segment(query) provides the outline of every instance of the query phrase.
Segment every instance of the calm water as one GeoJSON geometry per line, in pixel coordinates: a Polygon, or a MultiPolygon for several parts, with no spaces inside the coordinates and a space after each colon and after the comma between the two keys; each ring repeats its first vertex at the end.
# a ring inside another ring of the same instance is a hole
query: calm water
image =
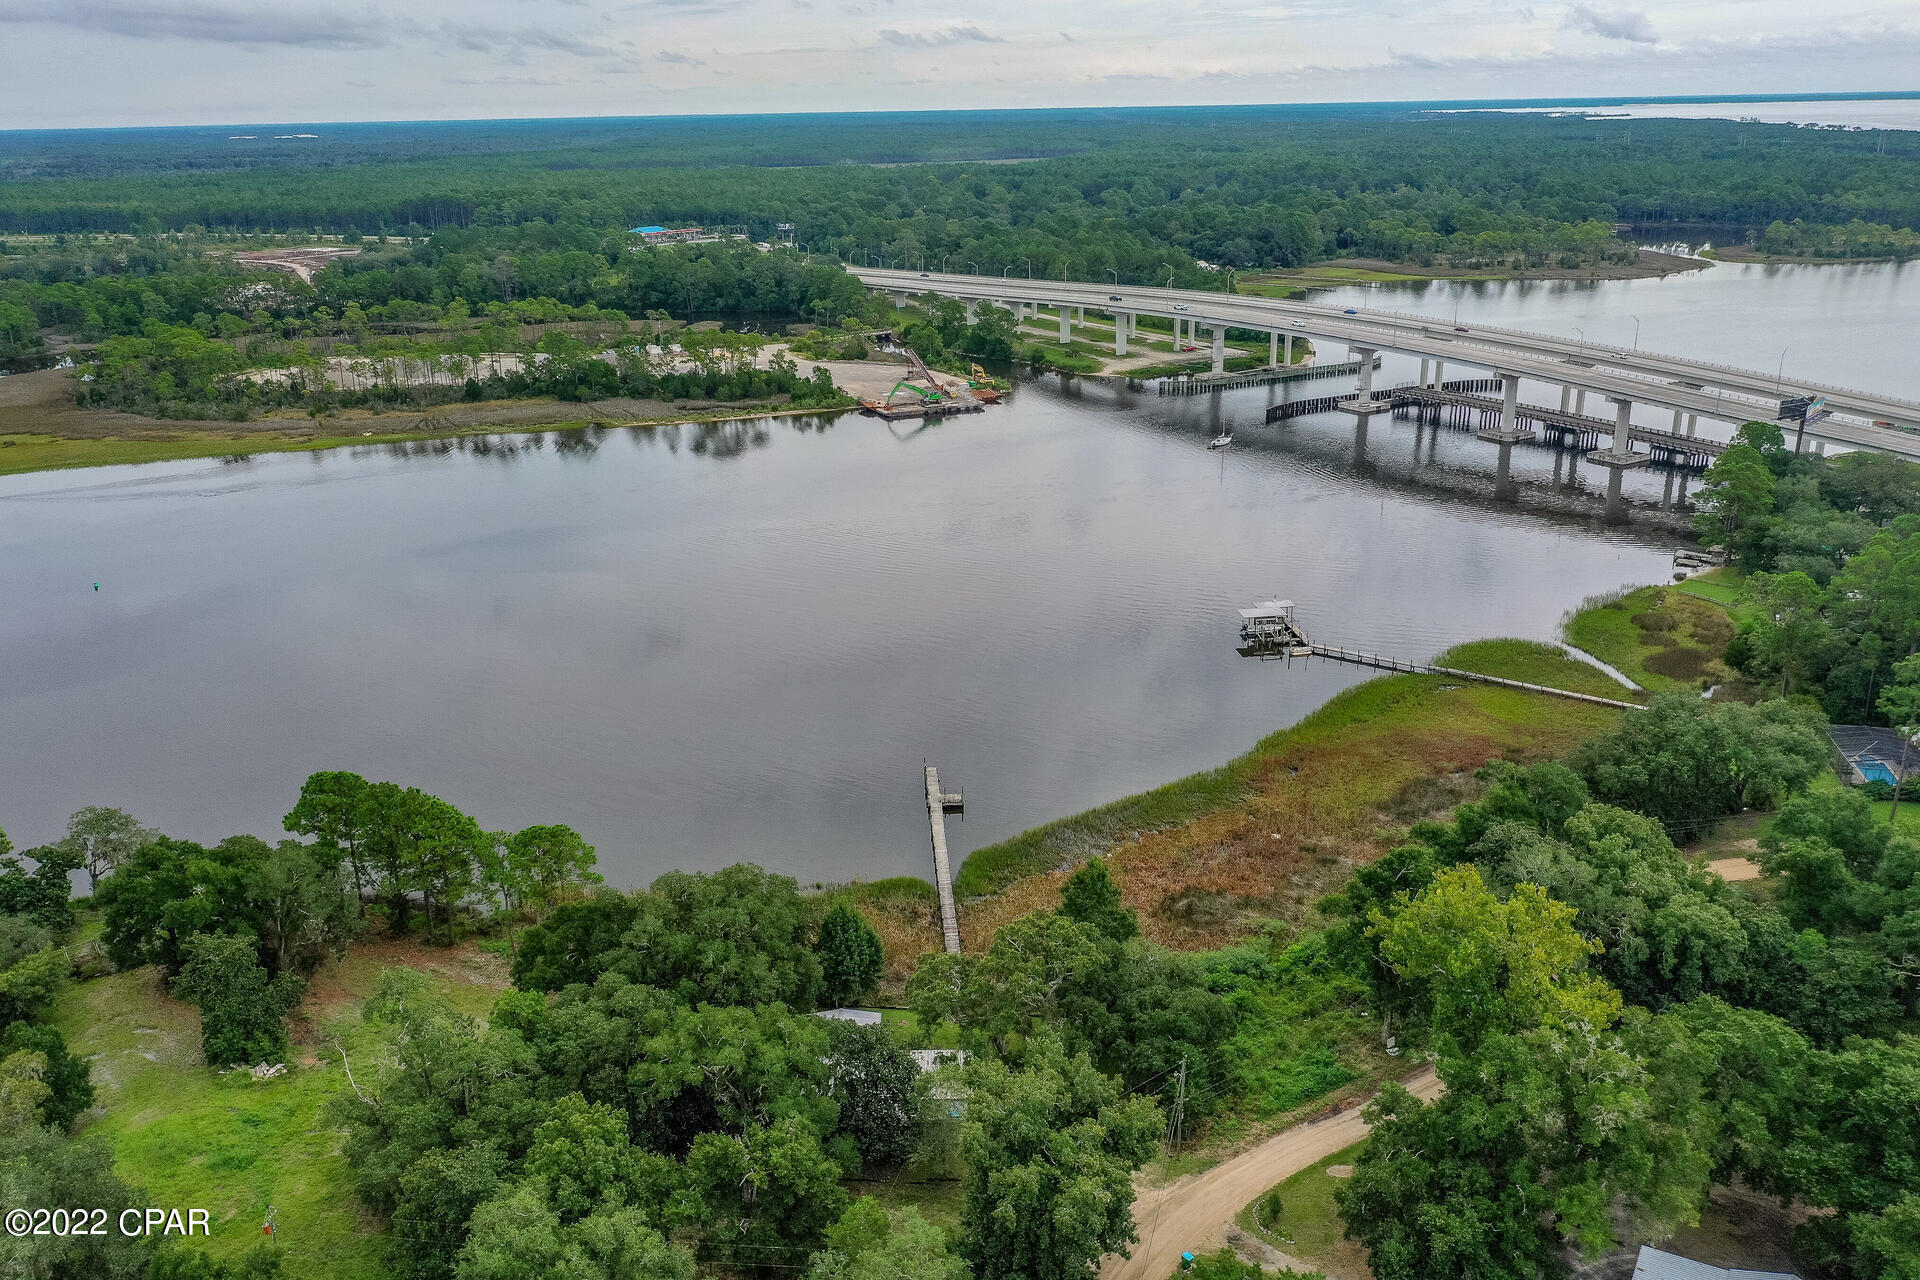
{"type": "MultiPolygon", "coordinates": [[[[963,853],[1041,821],[1220,762],[1366,676],[1351,667],[1248,662],[1234,654],[1233,608],[1275,591],[1293,597],[1316,636],[1415,658],[1487,633],[1551,638],[1564,611],[1592,591],[1665,577],[1677,538],[1650,525],[1604,530],[1586,500],[1552,496],[1553,451],[1517,451],[1518,503],[1491,500],[1491,446],[1378,418],[1362,438],[1341,415],[1259,426],[1267,390],[1180,401],[1048,377],[1022,386],[1009,406],[923,431],[856,417],[542,437],[32,475],[0,480],[0,822],[22,845],[48,840],[81,804],[117,804],[176,834],[210,840],[241,829],[271,835],[308,771],[341,767],[429,788],[500,828],[566,820],[589,835],[616,883],[644,882],[665,869],[751,858],[811,881],[925,872],[921,759],[968,792],[969,814],[952,832],[963,853]],[[1223,424],[1240,430],[1233,450],[1209,454],[1204,443],[1223,424]]],[[[1718,268],[1704,276],[1584,287],[1435,285],[1414,296],[1343,290],[1338,299],[1500,320],[1618,339],[1621,313],[1641,314],[1643,343],[1755,363],[1791,341],[1788,366],[1918,392],[1895,317],[1915,303],[1913,274],[1889,268],[1718,268]]],[[[1658,498],[1662,477],[1640,473],[1635,491],[1658,498]]]]}
{"type": "Polygon", "coordinates": [[[1814,124],[1869,129],[1920,129],[1920,99],[1810,100],[1805,101],[1648,103],[1583,107],[1528,107],[1499,109],[1516,114],[1577,114],[1584,111],[1607,117],[1752,120],[1768,123],[1814,124]]]}

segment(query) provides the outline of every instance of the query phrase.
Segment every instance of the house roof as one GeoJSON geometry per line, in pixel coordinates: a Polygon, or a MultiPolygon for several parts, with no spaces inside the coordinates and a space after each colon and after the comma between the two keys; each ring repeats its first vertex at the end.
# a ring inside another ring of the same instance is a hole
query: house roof
{"type": "Polygon", "coordinates": [[[643,226],[630,229],[630,233],[639,234],[651,234],[664,232],[666,229],[660,226],[643,226]]]}
{"type": "Polygon", "coordinates": [[[1633,1280],[1799,1280],[1791,1273],[1771,1272],[1723,1268],[1643,1245],[1637,1256],[1633,1280]]]}

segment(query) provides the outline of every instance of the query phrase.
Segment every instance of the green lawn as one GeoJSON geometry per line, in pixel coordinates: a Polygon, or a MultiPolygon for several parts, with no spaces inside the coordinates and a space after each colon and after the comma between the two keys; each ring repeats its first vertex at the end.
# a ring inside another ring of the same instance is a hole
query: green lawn
{"type": "Polygon", "coordinates": [[[1724,566],[1674,584],[1671,589],[1679,593],[1697,596],[1730,608],[1737,603],[1744,587],[1744,576],[1738,570],[1724,566]]]}
{"type": "Polygon", "coordinates": [[[1877,802],[1872,806],[1876,815],[1881,821],[1897,821],[1898,830],[1911,834],[1920,834],[1920,801],[1909,799],[1902,799],[1899,805],[1897,819],[1893,815],[1893,805],[1892,801],[1877,802]]]}
{"type": "MultiPolygon", "coordinates": [[[[222,1258],[240,1255],[262,1239],[260,1224],[271,1206],[289,1280],[379,1280],[391,1274],[384,1263],[384,1225],[359,1208],[341,1149],[344,1134],[323,1115],[328,1101],[349,1087],[331,1036],[337,1033],[363,1085],[390,1049],[382,1034],[359,1023],[358,1009],[384,962],[403,959],[390,948],[367,945],[322,968],[302,1009],[304,1028],[283,1076],[259,1081],[245,1071],[215,1072],[200,1064],[198,1010],[167,996],[154,968],[118,973],[73,984],[61,994],[52,1018],[74,1051],[91,1059],[97,1110],[80,1120],[81,1132],[105,1139],[114,1150],[117,1171],[161,1206],[209,1209],[215,1226],[207,1250],[222,1258]]],[[[501,965],[479,953],[435,950],[428,963],[444,994],[469,1013],[483,1013],[504,983],[501,965]]]]}
{"type": "Polygon", "coordinates": [[[1326,1173],[1330,1166],[1352,1166],[1365,1144],[1361,1143],[1335,1153],[1277,1185],[1282,1203],[1277,1222],[1270,1219],[1265,1194],[1240,1212],[1238,1222],[1244,1228],[1284,1252],[1332,1276],[1365,1276],[1366,1252],[1359,1244],[1346,1239],[1333,1194],[1344,1181],[1326,1173]]]}

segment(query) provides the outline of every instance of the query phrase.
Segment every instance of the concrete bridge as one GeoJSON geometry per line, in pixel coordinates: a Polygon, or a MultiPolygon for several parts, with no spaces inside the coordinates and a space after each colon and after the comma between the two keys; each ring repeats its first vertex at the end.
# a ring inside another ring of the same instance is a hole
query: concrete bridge
{"type": "Polygon", "coordinates": [[[1794,421],[1783,424],[1797,448],[1828,442],[1920,460],[1920,403],[1888,395],[1695,360],[1517,330],[1369,309],[1352,311],[1295,301],[1166,288],[848,267],[871,290],[900,298],[931,293],[976,305],[987,302],[1033,316],[1043,307],[1058,312],[1062,341],[1068,339],[1073,316],[1091,311],[1115,317],[1115,354],[1124,355],[1142,314],[1173,321],[1177,338],[1181,329],[1209,331],[1215,372],[1223,371],[1227,329],[1262,332],[1269,336],[1269,364],[1281,364],[1295,334],[1351,348],[1360,357],[1356,393],[1340,406],[1363,417],[1388,408],[1372,394],[1373,356],[1385,350],[1421,359],[1421,386],[1439,386],[1448,366],[1489,371],[1505,383],[1504,420],[1490,431],[1490,439],[1525,429],[1516,419],[1516,388],[1523,378],[1561,387],[1560,412],[1584,417],[1589,393],[1612,403],[1615,429],[1606,447],[1594,449],[1590,460],[1614,470],[1612,490],[1618,492],[1618,471],[1645,462],[1647,455],[1632,450],[1630,414],[1636,404],[1672,411],[1672,436],[1693,436],[1699,418],[1733,424],[1779,420],[1782,398],[1797,395],[1825,396],[1830,417],[1802,431],[1794,421]]]}

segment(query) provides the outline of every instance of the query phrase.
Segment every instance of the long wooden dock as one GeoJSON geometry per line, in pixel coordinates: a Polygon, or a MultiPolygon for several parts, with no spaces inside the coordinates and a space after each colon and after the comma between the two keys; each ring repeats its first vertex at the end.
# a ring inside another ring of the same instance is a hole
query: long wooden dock
{"type": "Polygon", "coordinates": [[[1397,672],[1436,675],[1524,690],[1612,708],[1637,710],[1646,709],[1640,704],[1453,668],[1406,661],[1368,652],[1348,650],[1342,647],[1314,644],[1309,646],[1312,656],[1397,672]]]}
{"type": "Polygon", "coordinates": [[[953,955],[961,952],[961,944],[944,823],[945,813],[962,811],[964,807],[963,794],[942,792],[935,766],[927,765],[924,770],[926,804],[929,818],[936,887],[938,897],[945,950],[953,955]]]}

